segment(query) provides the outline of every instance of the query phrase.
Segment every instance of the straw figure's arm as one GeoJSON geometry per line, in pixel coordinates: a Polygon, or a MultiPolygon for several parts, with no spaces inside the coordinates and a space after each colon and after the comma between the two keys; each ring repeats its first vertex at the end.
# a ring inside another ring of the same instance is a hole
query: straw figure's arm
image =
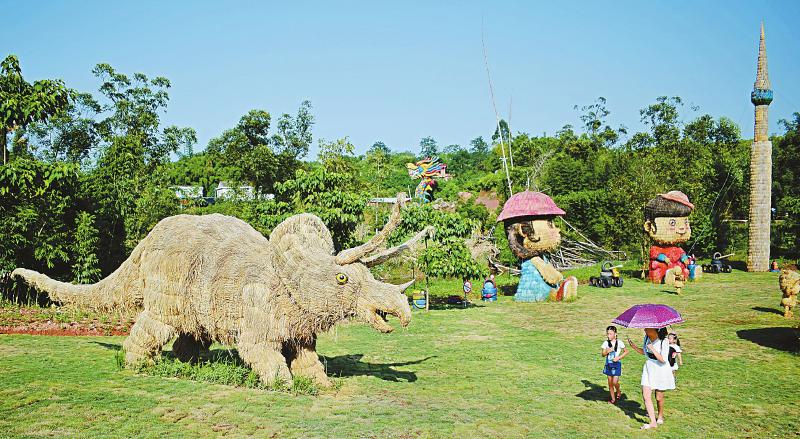
{"type": "Polygon", "coordinates": [[[563,280],[564,276],[549,263],[544,261],[540,256],[536,256],[531,259],[531,261],[534,266],[540,273],[545,281],[546,282],[551,285],[556,285],[563,280]]]}

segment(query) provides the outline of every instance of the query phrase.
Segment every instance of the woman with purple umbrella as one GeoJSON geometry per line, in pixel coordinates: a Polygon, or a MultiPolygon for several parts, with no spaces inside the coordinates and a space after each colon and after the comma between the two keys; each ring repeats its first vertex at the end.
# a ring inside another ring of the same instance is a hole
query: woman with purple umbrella
{"type": "Polygon", "coordinates": [[[625,327],[644,328],[645,334],[641,348],[628,338],[628,343],[634,350],[648,357],[643,367],[641,382],[643,397],[650,422],[641,428],[648,429],[655,428],[664,422],[664,391],[675,389],[675,381],[668,361],[669,351],[669,343],[666,339],[667,335],[666,326],[684,321],[679,313],[671,307],[664,305],[645,304],[632,307],[612,321],[625,327]],[[652,400],[652,393],[655,389],[658,412],[656,416],[652,400]]]}

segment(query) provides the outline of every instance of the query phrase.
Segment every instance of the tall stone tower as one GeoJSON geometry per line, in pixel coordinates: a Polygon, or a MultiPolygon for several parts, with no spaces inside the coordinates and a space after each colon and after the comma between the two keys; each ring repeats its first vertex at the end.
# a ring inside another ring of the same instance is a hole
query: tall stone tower
{"type": "Polygon", "coordinates": [[[768,107],[774,98],[768,75],[764,27],[762,21],[761,28],[756,80],[751,95],[751,101],[755,106],[755,123],[754,138],[751,149],[750,176],[749,232],[747,266],[749,272],[763,272],[768,270],[770,253],[771,188],[772,182],[772,145],[768,138],[768,107]]]}

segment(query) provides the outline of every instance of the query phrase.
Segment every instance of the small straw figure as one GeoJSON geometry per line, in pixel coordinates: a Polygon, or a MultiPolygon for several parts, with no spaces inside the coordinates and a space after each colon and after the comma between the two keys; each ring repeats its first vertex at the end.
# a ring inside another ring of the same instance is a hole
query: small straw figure
{"type": "Polygon", "coordinates": [[[782,270],[779,279],[779,284],[783,294],[780,304],[784,307],[784,317],[789,318],[793,317],[792,309],[797,303],[797,297],[800,292],[800,273],[789,270],[782,270]]]}
{"type": "Polygon", "coordinates": [[[679,268],[675,268],[677,269],[674,269],[675,275],[674,282],[674,286],[676,290],[676,295],[681,295],[682,289],[684,287],[685,283],[685,278],[682,272],[679,268]]]}

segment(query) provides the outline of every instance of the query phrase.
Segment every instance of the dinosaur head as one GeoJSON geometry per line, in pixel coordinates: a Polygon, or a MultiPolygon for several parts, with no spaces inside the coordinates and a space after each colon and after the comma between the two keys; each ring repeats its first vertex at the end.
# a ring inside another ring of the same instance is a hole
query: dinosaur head
{"type": "Polygon", "coordinates": [[[272,259],[282,286],[299,310],[305,314],[302,318],[320,322],[317,328],[327,329],[338,321],[354,316],[368,323],[380,332],[390,332],[394,329],[387,322],[387,316],[391,315],[398,318],[402,326],[407,326],[411,319],[411,310],[404,291],[411,283],[397,285],[381,282],[375,279],[368,267],[384,262],[408,247],[389,249],[367,258],[399,224],[401,203],[397,204],[388,225],[367,243],[357,247],[345,250],[334,256],[331,234],[319,218],[310,214],[297,215],[288,219],[274,229],[269,239],[272,244],[272,259]]]}

